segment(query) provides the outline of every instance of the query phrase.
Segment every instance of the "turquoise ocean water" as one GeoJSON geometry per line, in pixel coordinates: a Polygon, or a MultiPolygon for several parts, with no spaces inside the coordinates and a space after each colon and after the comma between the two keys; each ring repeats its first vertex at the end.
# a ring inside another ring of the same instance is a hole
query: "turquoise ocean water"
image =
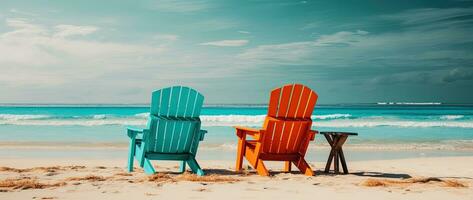
{"type": "MultiPolygon", "coordinates": [[[[401,104],[380,103],[376,104],[340,105],[317,105],[313,115],[313,129],[321,131],[343,131],[358,132],[360,136],[350,137],[345,147],[349,160],[386,159],[437,156],[473,155],[473,105],[445,105],[436,103],[422,104],[401,104]]],[[[0,110],[0,157],[69,157],[74,156],[88,158],[126,157],[128,141],[125,130],[125,126],[134,126],[143,127],[146,123],[149,107],[137,105],[17,105],[1,105],[0,110]]],[[[264,105],[216,105],[203,108],[201,117],[204,129],[209,131],[199,150],[199,159],[219,159],[234,160],[237,139],[231,126],[238,125],[257,127],[261,126],[267,109],[264,105]]],[[[325,161],[329,150],[324,138],[317,135],[316,141],[312,143],[308,154],[309,160],[325,161]]]]}

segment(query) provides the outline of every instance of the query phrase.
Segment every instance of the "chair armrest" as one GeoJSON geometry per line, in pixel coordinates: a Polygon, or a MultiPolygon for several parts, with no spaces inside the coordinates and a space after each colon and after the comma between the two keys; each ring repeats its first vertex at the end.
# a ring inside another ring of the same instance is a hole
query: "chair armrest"
{"type": "Polygon", "coordinates": [[[146,130],[147,132],[147,129],[145,129],[134,127],[126,127],[127,129],[127,133],[128,137],[133,138],[131,139],[137,138],[135,137],[139,134],[143,134],[146,130]]]}
{"type": "Polygon", "coordinates": [[[318,131],[314,130],[309,130],[309,134],[310,138],[309,136],[310,141],[313,141],[315,139],[315,135],[319,133],[318,131]]]}
{"type": "Polygon", "coordinates": [[[200,139],[199,137],[200,141],[203,141],[204,139],[205,134],[209,132],[206,130],[199,130],[200,135],[200,139]]]}
{"type": "Polygon", "coordinates": [[[238,126],[234,126],[234,128],[238,130],[246,133],[247,134],[258,134],[260,131],[261,130],[247,127],[238,126]]]}
{"type": "Polygon", "coordinates": [[[237,136],[245,140],[246,140],[246,135],[249,135],[253,137],[258,141],[261,135],[261,130],[252,128],[239,126],[237,126],[233,127],[237,130],[237,136]]]}

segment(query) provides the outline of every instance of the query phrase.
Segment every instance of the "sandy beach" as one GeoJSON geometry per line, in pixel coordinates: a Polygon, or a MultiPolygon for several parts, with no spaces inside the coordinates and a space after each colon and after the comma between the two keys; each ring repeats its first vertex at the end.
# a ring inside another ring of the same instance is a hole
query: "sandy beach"
{"type": "Polygon", "coordinates": [[[198,177],[189,173],[177,174],[177,162],[153,162],[160,173],[152,176],[145,175],[140,168],[131,173],[127,173],[125,169],[125,159],[99,160],[36,159],[10,158],[0,160],[0,199],[138,199],[248,199],[252,198],[265,199],[309,199],[320,198],[345,199],[472,199],[473,195],[471,188],[473,184],[473,157],[437,157],[429,158],[363,161],[349,162],[350,175],[340,175],[326,174],[321,171],[325,163],[319,162],[310,164],[316,169],[316,176],[308,177],[295,172],[289,173],[281,173],[284,163],[267,163],[273,172],[271,177],[259,177],[253,170],[249,169],[241,173],[233,173],[233,162],[202,160],[201,164],[207,175],[203,177],[198,177]]]}
{"type": "Polygon", "coordinates": [[[0,0],[0,200],[135,200],[158,199],[170,200],[191,199],[242,200],[262,199],[281,200],[473,200],[473,0],[346,1],[316,0],[139,0],[135,1],[97,0],[40,1],[30,0],[0,0]],[[326,163],[332,163],[332,168],[341,172],[325,171],[326,163]],[[188,165],[184,173],[181,161],[188,165]]]}

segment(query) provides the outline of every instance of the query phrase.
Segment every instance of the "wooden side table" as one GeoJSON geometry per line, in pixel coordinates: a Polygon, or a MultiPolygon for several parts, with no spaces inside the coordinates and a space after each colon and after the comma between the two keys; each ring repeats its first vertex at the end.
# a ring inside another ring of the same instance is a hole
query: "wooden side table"
{"type": "Polygon", "coordinates": [[[325,169],[325,173],[329,172],[331,165],[333,159],[334,163],[334,171],[337,175],[339,172],[339,160],[342,165],[343,170],[344,174],[348,174],[348,170],[347,166],[342,147],[346,140],[347,140],[348,136],[355,136],[359,135],[357,133],[345,132],[320,132],[320,134],[323,134],[330,145],[331,149],[325,169]]]}

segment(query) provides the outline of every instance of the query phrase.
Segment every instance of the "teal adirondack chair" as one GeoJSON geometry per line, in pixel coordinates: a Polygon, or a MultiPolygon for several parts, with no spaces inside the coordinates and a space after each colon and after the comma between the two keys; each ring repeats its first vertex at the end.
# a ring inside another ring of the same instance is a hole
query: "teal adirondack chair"
{"type": "Polygon", "coordinates": [[[201,176],[205,175],[203,171],[200,167],[195,158],[199,142],[203,140],[204,136],[207,131],[200,129],[201,122],[199,117],[204,98],[200,93],[193,89],[181,86],[173,86],[152,92],[152,97],[150,114],[146,129],[141,129],[130,127],[127,128],[127,134],[130,139],[130,143],[128,165],[128,170],[130,173],[133,169],[134,157],[138,161],[139,165],[143,168],[146,174],[154,174],[155,170],[149,160],[174,160],[181,161],[180,172],[185,172],[186,162],[195,174],[201,176]]]}

